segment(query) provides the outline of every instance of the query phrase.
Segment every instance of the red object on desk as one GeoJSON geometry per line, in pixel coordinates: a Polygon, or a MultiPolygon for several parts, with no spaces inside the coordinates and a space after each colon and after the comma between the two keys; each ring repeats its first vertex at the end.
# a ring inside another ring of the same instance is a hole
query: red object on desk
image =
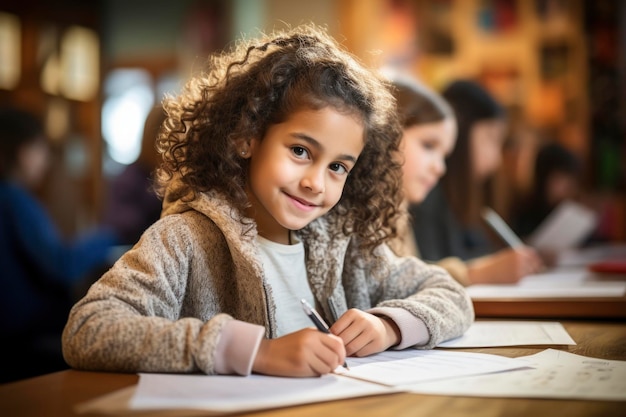
{"type": "Polygon", "coordinates": [[[588,269],[594,272],[605,273],[626,274],[626,261],[617,260],[615,261],[604,261],[593,263],[588,265],[588,269]]]}

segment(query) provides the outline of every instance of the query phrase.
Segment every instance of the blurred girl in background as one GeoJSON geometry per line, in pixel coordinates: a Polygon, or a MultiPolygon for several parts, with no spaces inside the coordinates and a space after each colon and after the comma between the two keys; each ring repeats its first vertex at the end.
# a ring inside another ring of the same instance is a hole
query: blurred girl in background
{"type": "Polygon", "coordinates": [[[503,108],[479,85],[470,81],[461,80],[453,83],[445,89],[443,96],[450,107],[440,104],[440,100],[432,92],[424,93],[424,88],[397,84],[396,95],[399,113],[404,127],[403,147],[404,153],[405,196],[410,204],[409,211],[412,218],[415,241],[420,256],[425,260],[442,263],[455,278],[466,285],[478,283],[516,282],[523,276],[536,272],[542,268],[541,260],[535,251],[529,247],[497,249],[483,229],[480,212],[485,203],[482,189],[500,165],[502,146],[506,131],[506,124],[503,108]],[[426,190],[432,188],[436,182],[435,178],[441,177],[441,182],[426,196],[410,191],[411,170],[422,170],[430,173],[424,174],[426,190]],[[430,159],[419,159],[406,150],[419,154],[428,155],[430,159]],[[456,129],[449,126],[456,118],[456,129]]]}

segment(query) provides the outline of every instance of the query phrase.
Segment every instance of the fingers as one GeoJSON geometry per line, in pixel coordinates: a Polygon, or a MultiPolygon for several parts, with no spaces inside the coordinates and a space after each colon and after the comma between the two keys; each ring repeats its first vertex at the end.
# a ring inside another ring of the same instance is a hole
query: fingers
{"type": "Polygon", "coordinates": [[[307,368],[308,372],[300,376],[308,376],[313,375],[317,376],[327,374],[333,371],[345,361],[346,353],[342,339],[334,335],[323,333],[315,329],[305,329],[292,334],[299,338],[301,354],[298,360],[301,364],[307,368]]]}
{"type": "Polygon", "coordinates": [[[329,373],[333,371],[345,362],[346,352],[342,339],[334,335],[320,334],[321,338],[320,340],[324,348],[314,350],[315,358],[311,362],[311,367],[317,375],[321,375],[329,373]]]}
{"type": "Polygon", "coordinates": [[[346,353],[349,356],[366,356],[367,347],[372,341],[372,337],[366,333],[366,330],[357,326],[350,326],[347,331],[342,334],[342,338],[345,337],[344,341],[345,345],[346,353]]]}
{"type": "Polygon", "coordinates": [[[332,372],[345,361],[345,349],[342,341],[339,337],[321,332],[315,329],[304,329],[276,339],[263,339],[253,364],[253,370],[258,373],[279,376],[302,377],[323,375],[332,372]]]}
{"type": "Polygon", "coordinates": [[[385,345],[387,339],[386,328],[381,319],[375,316],[357,309],[350,309],[331,327],[331,331],[342,339],[345,346],[346,354],[350,356],[364,357],[384,350],[389,346],[385,345]]]}
{"type": "Polygon", "coordinates": [[[357,310],[353,309],[350,309],[339,318],[331,327],[331,332],[341,338],[345,346],[346,353],[348,356],[352,356],[364,346],[367,342],[361,337],[363,332],[363,327],[358,324],[360,317],[357,310]]]}
{"type": "Polygon", "coordinates": [[[544,269],[544,265],[540,257],[536,251],[532,248],[528,247],[524,247],[521,252],[522,258],[522,269],[525,274],[526,275],[538,273],[544,269]]]}
{"type": "Polygon", "coordinates": [[[398,337],[391,324],[387,324],[383,319],[357,309],[349,309],[331,328],[331,334],[324,333],[312,328],[304,329],[275,339],[262,341],[253,365],[254,372],[280,376],[292,376],[296,377],[324,375],[333,371],[344,363],[347,355],[360,356],[365,356],[382,351],[396,343],[398,337]]]}
{"type": "Polygon", "coordinates": [[[532,248],[524,245],[523,247],[517,248],[511,250],[510,267],[513,272],[512,276],[516,279],[511,282],[516,282],[523,277],[541,272],[545,268],[544,265],[536,251],[532,248]]]}

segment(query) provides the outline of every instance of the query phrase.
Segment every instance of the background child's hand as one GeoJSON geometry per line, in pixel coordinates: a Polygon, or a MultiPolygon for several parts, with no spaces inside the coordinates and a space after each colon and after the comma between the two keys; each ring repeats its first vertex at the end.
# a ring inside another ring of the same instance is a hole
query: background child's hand
{"type": "Polygon", "coordinates": [[[518,248],[509,248],[501,250],[491,255],[484,256],[475,260],[471,261],[468,265],[469,278],[471,283],[515,283],[525,276],[540,272],[545,267],[539,255],[533,248],[527,246],[523,246],[518,248]]]}
{"type": "Polygon", "coordinates": [[[277,376],[301,377],[318,376],[331,372],[345,362],[346,353],[342,339],[332,334],[327,334],[315,329],[308,328],[274,339],[263,339],[253,363],[253,372],[277,376]]]}
{"type": "Polygon", "coordinates": [[[340,337],[343,341],[347,355],[361,357],[366,356],[383,351],[394,345],[398,344],[400,340],[400,331],[392,320],[370,314],[358,309],[350,309],[344,314],[331,326],[330,331],[334,334],[340,337]]]}

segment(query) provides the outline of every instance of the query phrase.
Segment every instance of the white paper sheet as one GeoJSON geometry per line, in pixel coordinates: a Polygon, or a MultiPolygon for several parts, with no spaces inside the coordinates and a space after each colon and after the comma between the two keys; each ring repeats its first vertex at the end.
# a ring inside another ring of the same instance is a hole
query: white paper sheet
{"type": "Polygon", "coordinates": [[[388,351],[365,358],[349,358],[350,371],[340,367],[336,370],[343,373],[327,375],[319,378],[284,378],[254,375],[248,377],[163,374],[141,374],[137,388],[129,406],[135,410],[155,409],[201,409],[219,412],[237,412],[286,406],[360,396],[384,394],[401,391],[400,385],[418,381],[427,381],[522,368],[528,365],[526,361],[493,355],[474,353],[408,349],[401,351],[388,351]]]}
{"type": "Polygon", "coordinates": [[[528,243],[532,246],[538,249],[549,250],[561,250],[578,246],[592,231],[597,223],[597,215],[590,209],[572,201],[565,201],[555,208],[545,220],[529,238],[528,243]]]}
{"type": "Polygon", "coordinates": [[[579,269],[570,270],[566,269],[554,269],[543,273],[530,275],[523,278],[516,284],[486,284],[472,285],[467,288],[468,293],[472,299],[533,298],[577,298],[600,297],[623,297],[626,293],[626,281],[622,280],[612,281],[598,280],[594,273],[579,269]]]}
{"type": "Polygon", "coordinates": [[[384,394],[395,392],[392,388],[331,374],[316,378],[285,378],[255,375],[245,377],[237,376],[217,376],[166,374],[140,374],[139,384],[130,403],[132,409],[172,409],[179,408],[202,409],[223,412],[236,412],[272,408],[361,396],[384,394]]]}
{"type": "Polygon", "coordinates": [[[557,398],[626,401],[626,362],[592,358],[552,349],[547,349],[537,354],[524,357],[534,368],[508,372],[410,385],[405,387],[412,392],[439,395],[459,395],[485,397],[557,398]]]}
{"type": "Polygon", "coordinates": [[[626,292],[626,284],[622,283],[606,283],[602,285],[570,288],[538,287],[525,287],[513,285],[474,285],[467,288],[468,293],[473,300],[483,300],[508,298],[513,299],[530,299],[553,298],[589,298],[620,297],[624,296],[626,292]]]}
{"type": "Polygon", "coordinates": [[[528,365],[525,361],[517,359],[488,354],[434,350],[405,349],[401,351],[387,351],[363,358],[349,358],[350,371],[339,368],[336,372],[352,377],[390,386],[398,386],[411,383],[428,381],[516,369],[524,367],[528,365]]]}
{"type": "Polygon", "coordinates": [[[557,263],[557,267],[585,267],[589,264],[602,261],[626,259],[626,245],[622,244],[613,244],[609,245],[598,245],[585,248],[577,248],[569,249],[559,252],[557,263]]]}
{"type": "Polygon", "coordinates": [[[439,344],[438,347],[447,348],[462,348],[508,346],[537,345],[575,345],[575,342],[564,328],[561,323],[555,322],[511,321],[478,321],[473,323],[466,333],[459,337],[439,344]]]}

